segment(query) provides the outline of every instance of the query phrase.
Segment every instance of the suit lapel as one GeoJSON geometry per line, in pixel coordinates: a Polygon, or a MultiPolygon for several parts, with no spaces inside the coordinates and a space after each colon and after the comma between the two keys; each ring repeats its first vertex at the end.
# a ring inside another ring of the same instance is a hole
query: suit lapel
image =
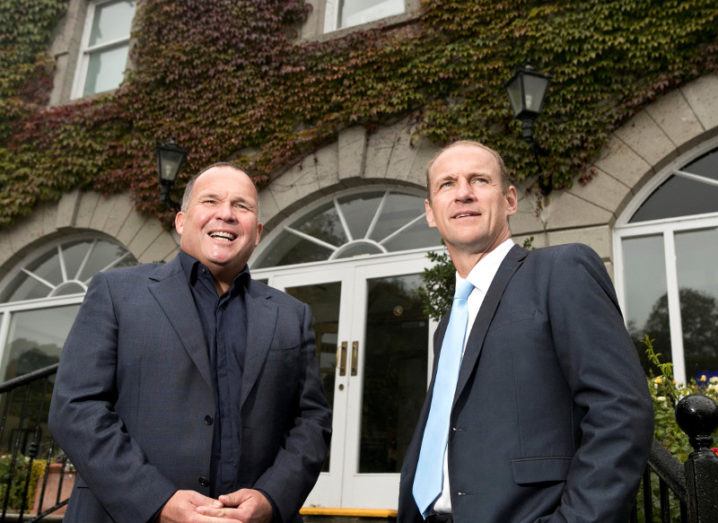
{"type": "Polygon", "coordinates": [[[270,301],[270,296],[263,287],[250,281],[246,297],[247,333],[247,338],[245,358],[240,397],[240,409],[258,378],[263,365],[266,359],[276,327],[278,311],[276,305],[270,301]]]}
{"type": "Polygon", "coordinates": [[[460,396],[471,375],[480,355],[487,332],[505,289],[515,272],[519,268],[527,254],[527,250],[515,245],[509,252],[501,264],[485,296],[469,335],[461,365],[454,400],[454,405],[460,396]]]}
{"type": "Polygon", "coordinates": [[[199,319],[191,292],[178,257],[168,263],[159,267],[150,277],[149,290],[156,300],[176,332],[184,348],[198,369],[204,380],[214,389],[210,371],[208,351],[201,323],[199,319]]]}

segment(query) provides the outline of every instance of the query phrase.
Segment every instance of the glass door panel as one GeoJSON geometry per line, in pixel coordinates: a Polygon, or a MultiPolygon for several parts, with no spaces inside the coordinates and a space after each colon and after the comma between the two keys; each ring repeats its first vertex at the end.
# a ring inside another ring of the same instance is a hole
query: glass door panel
{"type": "Polygon", "coordinates": [[[399,473],[402,465],[405,451],[409,444],[424,399],[426,384],[419,378],[427,374],[426,342],[428,335],[428,321],[423,313],[419,292],[422,283],[419,275],[402,276],[371,279],[367,284],[368,299],[366,323],[364,371],[359,468],[359,473],[399,473]]]}
{"type": "Polygon", "coordinates": [[[699,380],[704,374],[707,378],[718,375],[718,266],[715,261],[718,257],[718,228],[677,232],[675,238],[676,263],[685,364],[686,378],[699,380]]]}

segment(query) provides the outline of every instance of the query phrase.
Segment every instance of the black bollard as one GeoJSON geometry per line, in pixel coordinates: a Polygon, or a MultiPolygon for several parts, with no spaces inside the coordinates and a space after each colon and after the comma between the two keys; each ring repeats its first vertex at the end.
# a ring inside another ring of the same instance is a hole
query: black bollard
{"type": "Polygon", "coordinates": [[[690,395],[681,399],[676,406],[676,420],[681,429],[689,436],[689,440],[694,450],[689,456],[685,464],[688,518],[689,523],[718,523],[718,459],[711,449],[713,442],[712,434],[718,426],[718,405],[710,398],[700,395],[690,395]]]}

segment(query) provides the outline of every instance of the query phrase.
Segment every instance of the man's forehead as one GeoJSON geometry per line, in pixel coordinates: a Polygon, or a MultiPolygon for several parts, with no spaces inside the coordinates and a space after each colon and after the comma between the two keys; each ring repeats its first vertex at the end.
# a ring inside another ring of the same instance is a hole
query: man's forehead
{"type": "Polygon", "coordinates": [[[499,174],[500,170],[500,166],[498,160],[491,150],[478,145],[468,144],[461,144],[447,149],[437,156],[432,165],[429,174],[434,176],[440,174],[444,176],[449,175],[455,175],[469,172],[493,174],[499,174]],[[437,174],[437,170],[442,171],[437,174]]]}
{"type": "Polygon", "coordinates": [[[197,177],[195,184],[196,192],[217,191],[216,187],[211,186],[221,183],[222,192],[229,190],[238,188],[243,191],[247,191],[251,194],[257,195],[256,186],[251,178],[245,173],[237,168],[229,166],[218,166],[207,170],[197,177]]]}

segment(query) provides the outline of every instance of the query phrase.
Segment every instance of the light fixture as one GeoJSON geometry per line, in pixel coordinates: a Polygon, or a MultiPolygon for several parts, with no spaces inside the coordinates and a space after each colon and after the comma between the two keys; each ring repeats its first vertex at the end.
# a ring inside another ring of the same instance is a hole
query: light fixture
{"type": "Polygon", "coordinates": [[[176,181],[177,175],[186,162],[187,152],[174,141],[171,137],[167,142],[157,144],[156,149],[157,164],[160,187],[160,200],[168,207],[172,209],[178,209],[179,205],[171,197],[170,193],[176,181]]]}

